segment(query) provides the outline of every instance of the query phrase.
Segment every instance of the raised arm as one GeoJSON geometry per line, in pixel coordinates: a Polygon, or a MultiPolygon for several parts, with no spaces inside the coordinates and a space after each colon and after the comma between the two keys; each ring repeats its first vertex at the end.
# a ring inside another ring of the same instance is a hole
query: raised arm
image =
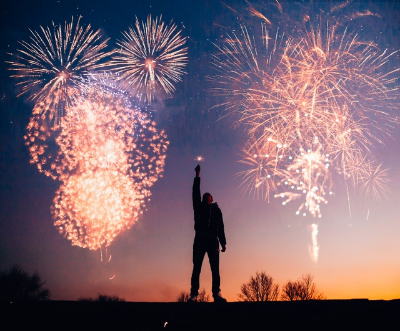
{"type": "Polygon", "coordinates": [[[195,169],[196,173],[196,177],[194,179],[192,191],[192,194],[193,208],[195,212],[198,211],[201,205],[201,201],[200,184],[200,165],[197,165],[195,169]]]}

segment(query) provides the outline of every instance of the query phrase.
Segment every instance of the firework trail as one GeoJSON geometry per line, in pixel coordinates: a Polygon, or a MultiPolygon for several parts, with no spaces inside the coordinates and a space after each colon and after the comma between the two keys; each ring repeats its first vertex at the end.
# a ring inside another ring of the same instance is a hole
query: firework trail
{"type": "Polygon", "coordinates": [[[354,166],[358,168],[356,174],[353,179],[356,185],[360,186],[360,190],[362,195],[365,199],[367,203],[368,207],[366,219],[368,220],[370,211],[370,207],[373,203],[381,201],[383,199],[388,199],[391,192],[390,185],[391,181],[389,173],[389,169],[383,167],[383,164],[381,163],[377,165],[375,160],[366,160],[365,159],[361,161],[362,166],[354,166]]]}
{"type": "Polygon", "coordinates": [[[164,164],[165,152],[168,145],[164,131],[158,133],[155,124],[146,108],[140,107],[123,92],[116,88],[114,78],[107,73],[99,74],[86,80],[81,90],[80,96],[76,97],[76,105],[69,108],[67,114],[57,127],[50,126],[48,119],[42,115],[40,103],[36,104],[25,137],[25,141],[31,156],[30,162],[37,165],[39,171],[52,178],[62,180],[64,176],[82,169],[99,167],[99,165],[120,167],[118,160],[129,159],[132,175],[147,178],[150,182],[158,177],[164,164]],[[140,145],[140,150],[131,146],[140,145]],[[150,164],[146,164],[146,160],[151,160],[150,164]],[[162,155],[162,161],[157,158],[162,155]],[[151,164],[154,160],[158,161],[151,164]]]}
{"type": "Polygon", "coordinates": [[[318,224],[314,223],[310,225],[311,229],[311,244],[309,247],[309,252],[311,259],[314,263],[317,263],[318,261],[319,254],[318,235],[318,224]]]}
{"type": "Polygon", "coordinates": [[[18,80],[17,85],[22,87],[19,95],[29,94],[28,99],[41,104],[40,108],[42,112],[50,111],[49,118],[56,118],[64,114],[65,108],[73,104],[73,96],[79,93],[80,80],[94,70],[105,66],[103,60],[112,53],[105,51],[108,39],[101,38],[100,30],[92,31],[90,24],[85,28],[80,25],[81,16],[75,23],[73,17],[71,23],[65,22],[64,26],[52,24],[51,28],[41,26],[39,31],[30,30],[31,34],[29,41],[20,41],[20,47],[15,54],[10,54],[16,57],[16,61],[8,62],[12,65],[9,69],[15,72],[12,76],[18,80]]]}
{"type": "Polygon", "coordinates": [[[117,42],[118,47],[115,51],[112,62],[114,67],[114,71],[118,74],[123,88],[131,94],[136,95],[149,102],[163,95],[170,96],[175,89],[174,83],[181,81],[181,76],[185,73],[184,68],[187,63],[187,47],[184,47],[186,39],[172,22],[168,26],[163,22],[161,17],[153,19],[150,14],[145,22],[140,23],[137,17],[134,26],[130,27],[129,30],[122,33],[123,38],[117,42]]]}
{"type": "Polygon", "coordinates": [[[340,117],[347,118],[361,126],[364,139],[372,145],[375,141],[380,142],[379,135],[389,135],[399,125],[398,118],[391,115],[396,108],[394,104],[398,95],[397,88],[393,84],[397,79],[394,71],[386,72],[383,68],[394,53],[381,52],[374,43],[361,41],[357,36],[349,33],[346,28],[343,33],[339,34],[337,25],[329,26],[328,22],[326,27],[311,28],[305,31],[291,53],[291,61],[292,80],[302,87],[304,98],[310,101],[309,116],[313,116],[320,109],[326,114],[333,117],[332,121],[340,117]]]}

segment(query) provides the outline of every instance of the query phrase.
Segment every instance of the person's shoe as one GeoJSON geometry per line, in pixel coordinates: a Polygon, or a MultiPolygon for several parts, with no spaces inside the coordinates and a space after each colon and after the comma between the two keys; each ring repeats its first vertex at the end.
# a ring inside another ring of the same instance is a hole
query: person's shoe
{"type": "Polygon", "coordinates": [[[193,295],[189,297],[187,301],[188,302],[190,303],[197,302],[197,296],[193,296],[193,295]]]}
{"type": "Polygon", "coordinates": [[[220,292],[212,297],[214,297],[214,302],[217,303],[226,303],[227,301],[226,299],[222,297],[221,293],[220,292]]]}

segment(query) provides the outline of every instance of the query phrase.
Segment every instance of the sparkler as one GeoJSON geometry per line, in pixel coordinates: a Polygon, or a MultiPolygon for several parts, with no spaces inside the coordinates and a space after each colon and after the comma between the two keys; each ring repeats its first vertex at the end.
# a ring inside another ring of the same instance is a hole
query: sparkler
{"type": "Polygon", "coordinates": [[[199,162],[204,162],[205,158],[201,155],[199,155],[195,157],[195,160],[199,162]]]}
{"type": "Polygon", "coordinates": [[[122,33],[123,38],[117,42],[118,47],[111,63],[115,66],[114,70],[118,75],[123,88],[130,93],[150,102],[164,94],[170,96],[175,89],[174,84],[180,81],[187,63],[187,47],[184,47],[186,39],[172,22],[168,26],[163,22],[161,17],[153,19],[150,14],[145,22],[140,23],[136,17],[135,26],[130,27],[129,30],[122,33]]]}

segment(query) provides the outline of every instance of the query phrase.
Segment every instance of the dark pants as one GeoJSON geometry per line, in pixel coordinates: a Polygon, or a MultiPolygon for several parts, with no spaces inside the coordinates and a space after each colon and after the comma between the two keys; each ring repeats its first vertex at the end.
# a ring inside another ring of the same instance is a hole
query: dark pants
{"type": "Polygon", "coordinates": [[[196,236],[194,241],[193,248],[193,270],[191,280],[191,296],[197,296],[199,291],[200,283],[200,276],[203,260],[206,252],[208,256],[211,269],[212,277],[212,292],[213,296],[217,295],[220,291],[220,285],[219,262],[219,243],[217,237],[211,238],[204,238],[196,236]]]}

